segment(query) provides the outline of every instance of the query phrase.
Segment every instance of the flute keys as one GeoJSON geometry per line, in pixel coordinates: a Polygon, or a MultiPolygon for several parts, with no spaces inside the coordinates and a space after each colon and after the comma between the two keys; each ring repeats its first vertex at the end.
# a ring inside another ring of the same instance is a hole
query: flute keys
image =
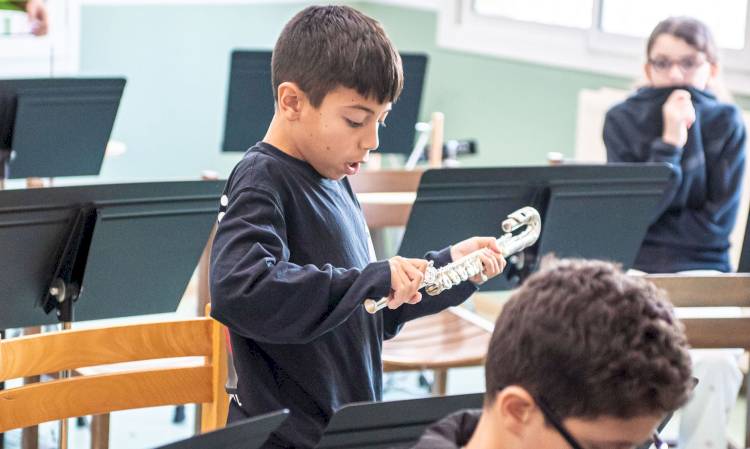
{"type": "Polygon", "coordinates": [[[425,269],[424,278],[422,284],[426,285],[430,285],[434,283],[436,279],[438,270],[434,266],[434,261],[429,261],[427,268],[425,269]]]}

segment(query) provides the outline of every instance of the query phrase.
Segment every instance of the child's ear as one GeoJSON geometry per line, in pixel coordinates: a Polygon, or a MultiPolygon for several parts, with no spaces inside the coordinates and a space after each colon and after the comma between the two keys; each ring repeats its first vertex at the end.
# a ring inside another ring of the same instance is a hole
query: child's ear
{"type": "Polygon", "coordinates": [[[648,62],[643,65],[643,70],[645,78],[648,82],[649,84],[653,84],[652,73],[652,69],[651,65],[648,62]]]}
{"type": "Polygon", "coordinates": [[[532,416],[536,408],[534,400],[531,396],[524,388],[517,386],[509,386],[498,392],[494,403],[492,407],[495,414],[501,417],[501,421],[506,430],[520,438],[525,434],[532,420],[532,416]]]}
{"type": "Polygon", "coordinates": [[[284,82],[279,85],[277,92],[277,107],[280,114],[290,121],[295,121],[299,119],[303,107],[307,99],[304,93],[299,87],[298,85],[292,82],[284,82]]]}
{"type": "Polygon", "coordinates": [[[717,63],[711,63],[710,66],[710,77],[712,80],[716,80],[719,76],[721,72],[721,66],[717,63]]]}

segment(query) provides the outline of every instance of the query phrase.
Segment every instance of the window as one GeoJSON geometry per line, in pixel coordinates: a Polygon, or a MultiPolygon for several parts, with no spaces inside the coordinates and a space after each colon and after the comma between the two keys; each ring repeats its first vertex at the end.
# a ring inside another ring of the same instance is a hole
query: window
{"type": "Polygon", "coordinates": [[[27,20],[24,13],[20,11],[10,10],[0,10],[0,36],[7,37],[13,35],[27,34],[29,33],[27,20]]]}
{"type": "Polygon", "coordinates": [[[568,0],[564,1],[550,0],[475,0],[474,9],[477,14],[489,16],[502,17],[523,21],[585,29],[591,27],[593,0],[568,0]]]}
{"type": "Polygon", "coordinates": [[[600,30],[606,33],[612,33],[642,38],[646,38],[657,23],[666,17],[684,15],[698,18],[708,25],[713,33],[718,45],[723,48],[737,50],[743,49],[745,45],[747,6],[747,0],[721,0],[717,2],[710,2],[703,0],[602,0],[600,30]]]}
{"type": "Polygon", "coordinates": [[[720,56],[728,89],[738,93],[750,94],[750,45],[745,45],[748,40],[748,0],[719,0],[712,2],[700,0],[567,0],[563,2],[551,0],[454,0],[444,3],[438,17],[438,44],[448,48],[573,69],[590,71],[635,79],[641,74],[644,57],[645,39],[659,20],[671,16],[687,15],[699,18],[711,28],[721,49],[720,56]]]}
{"type": "Polygon", "coordinates": [[[77,9],[73,10],[70,5],[79,0],[48,0],[47,5],[49,20],[49,32],[45,37],[32,36],[25,12],[0,10],[0,76],[4,78],[34,76],[58,76],[77,72],[78,61],[78,18],[77,9]]]}

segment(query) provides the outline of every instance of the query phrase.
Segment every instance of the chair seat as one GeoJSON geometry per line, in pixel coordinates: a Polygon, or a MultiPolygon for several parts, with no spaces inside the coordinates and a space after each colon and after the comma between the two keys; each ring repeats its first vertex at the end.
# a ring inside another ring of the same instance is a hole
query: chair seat
{"type": "Polygon", "coordinates": [[[433,315],[417,319],[406,324],[397,337],[385,342],[383,346],[383,362],[385,371],[436,369],[482,365],[484,360],[492,331],[492,325],[464,309],[452,308],[433,315]]]}

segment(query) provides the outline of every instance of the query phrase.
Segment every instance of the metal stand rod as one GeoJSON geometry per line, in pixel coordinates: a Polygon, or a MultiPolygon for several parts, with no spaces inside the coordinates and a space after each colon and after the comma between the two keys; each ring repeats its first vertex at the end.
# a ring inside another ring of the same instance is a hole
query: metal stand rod
{"type": "MultiPolygon", "coordinates": [[[[68,449],[68,418],[63,418],[59,423],[59,449],[68,449]]],[[[71,377],[71,370],[65,370],[59,373],[60,379],[63,379],[71,377]]],[[[71,322],[61,322],[61,330],[71,330],[71,322]]]]}

